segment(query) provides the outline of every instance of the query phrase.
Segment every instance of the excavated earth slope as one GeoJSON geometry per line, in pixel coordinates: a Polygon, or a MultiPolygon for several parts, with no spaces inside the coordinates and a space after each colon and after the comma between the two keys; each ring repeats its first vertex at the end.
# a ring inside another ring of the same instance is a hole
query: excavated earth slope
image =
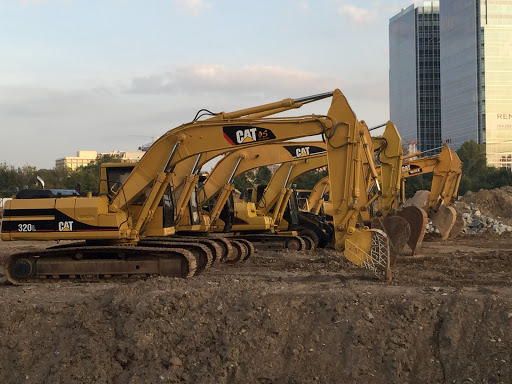
{"type": "MultiPolygon", "coordinates": [[[[351,265],[333,251],[321,250],[308,254],[262,252],[242,265],[217,265],[201,275],[188,280],[159,278],[123,283],[51,283],[24,286],[0,285],[1,310],[0,323],[0,383],[467,383],[512,383],[512,238],[471,237],[442,243],[437,239],[426,242],[418,257],[403,256],[398,260],[393,281],[387,284],[374,280],[370,274],[351,265]]],[[[0,243],[0,256],[17,250],[42,247],[37,243],[0,243]]]]}

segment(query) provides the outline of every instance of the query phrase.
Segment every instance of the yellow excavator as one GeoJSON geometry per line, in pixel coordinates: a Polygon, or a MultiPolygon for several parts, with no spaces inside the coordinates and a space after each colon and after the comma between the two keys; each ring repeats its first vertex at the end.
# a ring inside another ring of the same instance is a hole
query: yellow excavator
{"type": "MultiPolygon", "coordinates": [[[[297,250],[304,249],[311,249],[316,246],[312,238],[303,235],[312,233],[304,232],[305,228],[299,228],[299,225],[286,231],[280,231],[279,236],[268,232],[274,232],[280,219],[277,210],[272,213],[258,211],[253,201],[234,202],[232,198],[235,177],[255,168],[278,163],[285,163],[296,164],[300,162],[314,162],[317,157],[321,156],[326,159],[326,150],[324,142],[297,142],[275,143],[233,151],[220,160],[213,169],[198,194],[200,205],[209,207],[208,212],[212,225],[212,230],[216,232],[236,232],[237,236],[251,241],[260,249],[276,249],[291,248],[297,250]],[[296,231],[302,229],[298,238],[296,231]],[[302,244],[303,239],[307,244],[302,244]]],[[[318,226],[317,231],[323,232],[318,226]]]]}
{"type": "MultiPolygon", "coordinates": [[[[288,204],[292,195],[291,185],[295,179],[303,173],[326,165],[325,142],[297,142],[294,143],[271,144],[231,152],[222,159],[211,172],[199,196],[199,200],[204,204],[211,200],[213,196],[218,196],[214,207],[210,209],[210,217],[215,231],[234,231],[267,249],[273,246],[282,250],[282,244],[292,235],[291,230],[298,230],[300,235],[306,242],[308,250],[319,245],[324,246],[329,243],[332,237],[332,231],[328,225],[316,215],[294,209],[288,204]],[[259,186],[248,201],[234,203],[233,214],[226,214],[221,219],[220,214],[227,200],[234,188],[233,181],[234,177],[251,169],[277,163],[282,163],[265,189],[262,197],[257,192],[263,190],[259,186]],[[276,229],[281,236],[268,236],[261,232],[276,229]],[[231,219],[234,215],[234,222],[226,223],[224,219],[231,219]],[[287,217],[282,219],[286,211],[287,217]]],[[[389,186],[400,185],[398,174],[394,169],[400,169],[400,163],[394,164],[401,159],[402,152],[400,136],[392,123],[388,123],[383,136],[370,138],[366,128],[360,132],[365,142],[362,159],[374,177],[370,180],[375,180],[377,175],[373,161],[373,145],[379,153],[379,161],[384,169],[388,163],[394,168],[383,174],[387,178],[382,185],[386,187],[384,197],[386,197],[389,186]]],[[[364,126],[364,122],[359,122],[364,126]]]]}
{"type": "MultiPolygon", "coordinates": [[[[374,202],[378,201],[380,206],[385,206],[390,212],[394,205],[393,200],[399,194],[401,161],[402,155],[401,140],[396,127],[389,121],[382,135],[375,137],[366,136],[365,143],[365,159],[361,181],[359,203],[361,207],[357,220],[363,225],[370,222],[371,217],[378,214],[378,212],[370,213],[374,202]],[[372,161],[374,150],[380,165],[377,169],[372,161]]],[[[273,213],[279,231],[284,231],[291,227],[289,220],[296,221],[293,206],[297,205],[298,210],[297,196],[291,187],[296,178],[309,171],[324,167],[328,164],[325,155],[298,162],[288,163],[283,163],[274,174],[262,195],[257,197],[257,211],[267,214],[273,213]],[[291,208],[288,203],[291,197],[291,208]],[[284,212],[288,213],[283,220],[284,212]]],[[[409,225],[403,218],[393,216],[379,227],[387,233],[390,238],[391,251],[395,253],[401,237],[408,238],[410,230],[409,225]]],[[[303,223],[310,222],[309,230],[313,229],[322,221],[322,228],[329,228],[324,219],[319,220],[318,211],[307,216],[305,211],[297,214],[303,216],[303,223]]],[[[327,237],[331,234],[326,230],[323,241],[328,243],[327,237]]]]}
{"type": "MultiPolygon", "coordinates": [[[[360,213],[362,220],[370,220],[369,206],[377,200],[390,212],[394,206],[394,201],[400,190],[400,171],[402,163],[402,153],[400,137],[396,127],[389,121],[382,136],[367,138],[363,149],[366,153],[366,159],[373,159],[373,152],[377,152],[377,158],[380,166],[376,167],[373,161],[363,161],[364,169],[361,181],[361,190],[366,192],[361,196],[360,203],[363,208],[360,213]]],[[[304,173],[317,168],[321,168],[327,165],[327,156],[319,156],[314,159],[300,163],[285,163],[276,171],[270,183],[266,188],[262,197],[258,199],[258,208],[266,213],[276,205],[282,209],[282,201],[286,202],[287,191],[294,180],[304,173]]]]}
{"type": "MultiPolygon", "coordinates": [[[[301,212],[297,209],[286,210],[288,218],[282,219],[290,197],[290,185],[302,173],[314,168],[323,166],[327,163],[325,143],[320,142],[274,143],[246,148],[230,152],[219,161],[196,196],[188,194],[187,199],[177,198],[179,208],[180,203],[188,200],[190,207],[181,217],[175,228],[178,233],[188,232],[192,233],[213,231],[227,233],[237,232],[237,236],[228,238],[232,242],[248,240],[260,249],[280,249],[287,248],[295,250],[314,249],[320,243],[322,247],[330,243],[333,235],[332,226],[316,215],[301,212]],[[269,165],[276,163],[287,163],[288,168],[283,175],[282,167],[273,178],[265,193],[274,210],[263,207],[260,213],[252,202],[229,203],[236,208],[230,213],[223,209],[234,188],[233,179],[238,175],[256,167],[269,165]],[[216,196],[216,203],[206,212],[197,212],[197,207],[207,205],[216,196]],[[193,217],[197,217],[201,224],[194,226],[193,217]],[[284,184],[284,188],[273,188],[274,184],[284,184]],[[279,230],[279,237],[268,232],[279,230]]],[[[135,167],[135,163],[102,164],[102,178],[101,191],[106,189],[106,184],[116,184],[135,167]]],[[[174,180],[186,180],[185,174],[190,173],[210,159],[215,154],[211,153],[196,160],[194,165],[184,166],[174,171],[174,180]]],[[[146,235],[151,242],[162,233],[161,220],[155,220],[148,228],[146,235]]],[[[227,257],[228,260],[245,260],[250,254],[244,257],[238,252],[233,258],[227,257]]],[[[395,137],[400,138],[393,125],[395,137]]],[[[182,241],[190,238],[174,237],[182,241]]],[[[371,140],[383,140],[380,136],[371,140]]],[[[384,156],[379,161],[386,161],[384,156]]]]}
{"type": "MultiPolygon", "coordinates": [[[[416,175],[427,173],[433,173],[431,188],[425,205],[420,207],[412,206],[405,207],[397,213],[407,220],[413,220],[418,223],[421,222],[420,217],[423,217],[423,226],[412,227],[408,243],[414,255],[419,250],[425,233],[427,222],[427,216],[431,218],[432,222],[438,229],[443,240],[448,238],[457,236],[463,228],[464,222],[462,218],[456,212],[452,205],[455,201],[462,174],[462,163],[456,152],[451,150],[446,144],[438,155],[409,160],[403,170],[403,184],[406,178],[416,175]]],[[[401,190],[405,192],[405,183],[401,190]]]]}
{"type": "MultiPolygon", "coordinates": [[[[207,254],[201,257],[209,264],[218,260],[227,261],[242,261],[254,254],[254,248],[251,243],[242,239],[229,239],[222,237],[212,237],[196,236],[209,231],[209,224],[208,217],[201,216],[197,204],[193,190],[188,200],[183,199],[184,190],[189,190],[189,183],[194,182],[196,171],[190,174],[191,170],[185,162],[178,163],[179,167],[175,167],[173,174],[173,180],[178,182],[182,180],[177,189],[174,185],[170,185],[170,193],[165,194],[154,214],[154,218],[149,223],[143,237],[140,241],[145,243],[158,241],[196,243],[208,248],[211,255],[207,254]],[[183,236],[189,231],[193,231],[195,237],[183,236]],[[187,219],[187,225],[183,227],[180,223],[187,219]]],[[[100,170],[100,180],[99,195],[106,195],[110,192],[115,191],[126,181],[126,177],[132,172],[137,163],[129,162],[121,163],[102,163],[100,170]]]]}
{"type": "MultiPolygon", "coordinates": [[[[427,173],[433,173],[432,183],[428,198],[424,206],[420,207],[413,206],[399,207],[399,200],[397,195],[393,193],[393,200],[379,208],[385,217],[393,212],[404,218],[410,225],[411,232],[407,242],[413,253],[418,251],[425,233],[427,222],[427,216],[431,218],[434,225],[438,228],[443,239],[456,236],[462,230],[464,223],[462,219],[451,206],[456,199],[461,176],[462,163],[456,153],[450,149],[446,144],[438,155],[412,159],[409,157],[415,157],[419,154],[415,154],[405,157],[402,168],[400,194],[402,205],[405,200],[405,182],[407,178],[427,173]]],[[[309,210],[314,213],[318,213],[323,209],[329,218],[332,211],[332,207],[328,199],[324,202],[324,197],[329,194],[330,186],[329,176],[319,181],[312,190],[306,202],[302,208],[309,210]]]]}
{"type": "MultiPolygon", "coordinates": [[[[105,195],[81,197],[68,193],[41,192],[20,194],[6,204],[1,232],[2,241],[29,240],[84,240],[80,242],[45,249],[19,253],[9,256],[5,269],[7,280],[18,283],[67,278],[80,278],[91,279],[156,275],[190,277],[196,273],[198,262],[207,267],[208,261],[199,260],[197,249],[186,242],[172,242],[158,241],[146,243],[142,240],[158,212],[162,221],[167,217],[176,218],[169,201],[174,168],[185,159],[198,156],[206,152],[224,150],[321,134],[326,137],[329,169],[331,173],[331,197],[334,209],[335,249],[343,253],[348,260],[372,271],[379,277],[391,278],[387,237],[382,231],[371,229],[358,223],[360,183],[362,176],[363,128],[340,90],[298,99],[288,99],[278,102],[229,113],[218,113],[205,120],[196,119],[167,132],[152,145],[119,187],[105,195]],[[327,114],[296,117],[265,117],[309,103],[332,96],[331,106],[327,114]]],[[[174,222],[165,227],[168,235],[173,233],[174,222]]]]}

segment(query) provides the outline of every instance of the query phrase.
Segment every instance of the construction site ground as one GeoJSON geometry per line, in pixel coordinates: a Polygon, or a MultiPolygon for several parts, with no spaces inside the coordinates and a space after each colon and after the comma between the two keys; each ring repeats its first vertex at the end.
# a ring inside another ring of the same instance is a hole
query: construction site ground
{"type": "MultiPolygon", "coordinates": [[[[512,383],[512,237],[489,235],[458,238],[443,242],[437,238],[427,238],[418,256],[400,256],[394,269],[394,278],[390,284],[379,282],[368,272],[352,265],[331,249],[306,253],[261,251],[247,262],[236,265],[217,264],[201,275],[187,280],[162,277],[123,283],[85,283],[63,282],[14,286],[6,283],[0,269],[0,383],[349,383],[512,383]]],[[[11,252],[43,247],[48,244],[31,242],[0,242],[0,254],[3,259],[11,252]]]]}

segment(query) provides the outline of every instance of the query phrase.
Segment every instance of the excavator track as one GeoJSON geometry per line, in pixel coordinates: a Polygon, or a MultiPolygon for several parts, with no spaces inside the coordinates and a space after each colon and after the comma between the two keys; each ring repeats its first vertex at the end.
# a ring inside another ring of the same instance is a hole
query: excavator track
{"type": "Polygon", "coordinates": [[[307,236],[301,236],[301,237],[304,241],[305,242],[305,246],[304,250],[311,251],[315,249],[315,245],[313,239],[307,236]]]}
{"type": "Polygon", "coordinates": [[[223,262],[224,261],[229,258],[232,258],[234,252],[233,247],[229,240],[222,237],[221,237],[212,236],[207,239],[216,243],[222,250],[222,254],[220,258],[218,260],[223,262]]]}
{"type": "Polygon", "coordinates": [[[300,236],[284,235],[260,234],[240,234],[233,237],[235,240],[244,239],[250,241],[253,245],[256,250],[274,250],[278,251],[287,249],[291,251],[301,251],[306,250],[306,244],[304,239],[300,236]]]}
{"type": "Polygon", "coordinates": [[[187,278],[194,276],[197,270],[197,260],[190,251],[178,248],[152,247],[139,245],[131,246],[124,245],[106,246],[88,246],[80,243],[48,248],[44,250],[18,253],[10,256],[5,265],[6,279],[16,285],[27,283],[60,281],[64,280],[85,281],[104,281],[135,277],[163,276],[187,278]]]}
{"type": "Polygon", "coordinates": [[[314,251],[319,245],[319,238],[318,236],[313,230],[309,229],[304,229],[299,232],[299,236],[301,237],[305,240],[306,244],[306,250],[314,251]]]}
{"type": "Polygon", "coordinates": [[[173,247],[178,246],[184,249],[189,249],[193,254],[194,246],[199,245],[205,247],[209,250],[210,255],[203,255],[203,260],[206,256],[209,265],[204,268],[199,267],[200,270],[207,268],[217,261],[222,259],[224,251],[222,247],[214,240],[204,238],[188,237],[172,237],[147,237],[139,240],[139,244],[147,245],[152,244],[151,246],[173,247]]]}
{"type": "Polygon", "coordinates": [[[249,240],[243,239],[237,239],[237,241],[245,245],[247,249],[247,253],[246,257],[242,260],[240,261],[245,261],[247,260],[255,254],[255,248],[253,244],[249,240]]]}
{"type": "Polygon", "coordinates": [[[249,252],[248,247],[246,244],[237,240],[230,240],[232,246],[234,251],[233,253],[233,257],[230,259],[226,259],[225,263],[236,263],[245,260],[249,252]]]}
{"type": "Polygon", "coordinates": [[[207,237],[203,237],[185,236],[175,236],[171,239],[174,239],[184,241],[196,241],[202,244],[210,244],[214,246],[216,250],[214,263],[219,262],[217,261],[223,262],[225,259],[233,257],[233,248],[229,241],[225,239],[211,236],[207,237]]]}
{"type": "Polygon", "coordinates": [[[141,243],[147,247],[166,247],[168,245],[174,247],[178,246],[179,248],[187,250],[192,253],[192,254],[196,259],[197,266],[196,270],[196,274],[200,273],[211,266],[214,261],[213,254],[211,250],[206,246],[202,244],[196,243],[192,243],[176,241],[171,242],[157,241],[153,242],[149,240],[141,243]]]}

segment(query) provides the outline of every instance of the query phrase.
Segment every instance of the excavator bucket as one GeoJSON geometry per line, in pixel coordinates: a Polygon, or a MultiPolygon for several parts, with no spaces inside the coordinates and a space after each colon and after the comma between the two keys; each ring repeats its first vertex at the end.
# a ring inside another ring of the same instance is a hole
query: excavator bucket
{"type": "Polygon", "coordinates": [[[428,218],[426,211],[421,208],[414,206],[410,206],[404,208],[398,212],[398,215],[407,221],[410,227],[410,232],[409,239],[407,243],[411,249],[413,256],[420,249],[426,229],[428,218]]]}
{"type": "Polygon", "coordinates": [[[385,218],[375,217],[371,220],[371,224],[372,228],[383,230],[387,234],[390,245],[390,265],[392,268],[398,256],[408,242],[411,232],[410,224],[403,218],[397,215],[393,215],[385,218]]]}
{"type": "Polygon", "coordinates": [[[455,222],[450,232],[449,237],[451,239],[452,239],[459,235],[464,228],[465,224],[464,220],[461,215],[458,214],[457,213],[455,222]]]}
{"type": "Polygon", "coordinates": [[[441,205],[437,211],[432,213],[431,217],[433,225],[435,225],[439,231],[443,240],[446,240],[449,236],[452,229],[455,223],[457,215],[454,207],[441,205]]]}
{"type": "Polygon", "coordinates": [[[378,229],[371,229],[369,230],[356,232],[348,236],[344,244],[344,254],[347,259],[353,263],[373,271],[376,276],[388,282],[392,280],[392,275],[390,262],[389,243],[388,239],[385,233],[378,229]]]}

